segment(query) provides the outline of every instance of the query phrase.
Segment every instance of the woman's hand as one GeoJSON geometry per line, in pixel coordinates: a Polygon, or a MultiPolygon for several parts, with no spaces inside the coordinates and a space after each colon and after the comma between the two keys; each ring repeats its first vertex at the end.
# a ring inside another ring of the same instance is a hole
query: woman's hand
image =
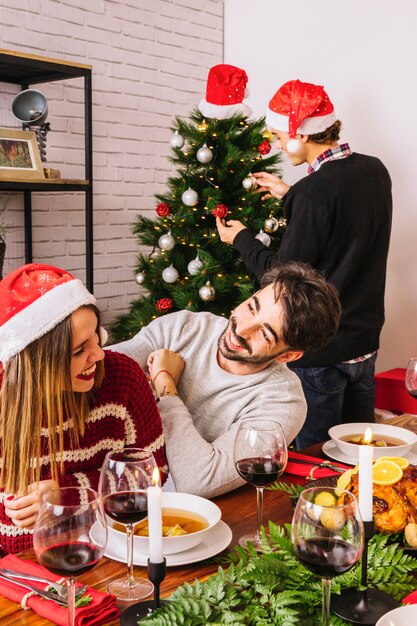
{"type": "Polygon", "coordinates": [[[273,174],[266,172],[256,172],[251,175],[256,178],[256,181],[259,187],[256,191],[260,193],[267,192],[262,198],[264,200],[273,197],[280,199],[287,193],[290,188],[290,186],[277,176],[273,174]]]}
{"type": "Polygon", "coordinates": [[[246,228],[240,221],[236,220],[230,220],[226,222],[225,220],[218,217],[216,217],[216,224],[219,235],[222,242],[227,244],[232,245],[235,238],[238,233],[242,230],[246,228]]]}
{"type": "Polygon", "coordinates": [[[44,494],[53,489],[58,487],[57,483],[52,480],[46,480],[29,485],[27,494],[22,496],[17,496],[4,500],[5,512],[11,519],[15,526],[29,530],[33,528],[38,511],[44,494]]]}
{"type": "Polygon", "coordinates": [[[179,354],[171,350],[165,349],[160,349],[153,352],[149,355],[147,363],[151,380],[153,383],[157,395],[161,394],[163,390],[176,393],[176,387],[182,374],[185,364],[185,362],[179,354]]]}

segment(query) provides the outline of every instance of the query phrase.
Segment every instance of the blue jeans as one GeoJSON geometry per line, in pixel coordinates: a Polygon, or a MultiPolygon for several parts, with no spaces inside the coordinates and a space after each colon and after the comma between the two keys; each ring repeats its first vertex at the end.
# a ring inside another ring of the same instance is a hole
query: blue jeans
{"type": "Polygon", "coordinates": [[[291,367],[301,380],[308,407],[306,420],[302,429],[296,438],[296,445],[298,450],[329,439],[328,432],[329,428],[342,423],[359,422],[374,422],[375,381],[374,379],[376,354],[364,361],[352,364],[341,363],[333,366],[304,368],[291,367]]]}

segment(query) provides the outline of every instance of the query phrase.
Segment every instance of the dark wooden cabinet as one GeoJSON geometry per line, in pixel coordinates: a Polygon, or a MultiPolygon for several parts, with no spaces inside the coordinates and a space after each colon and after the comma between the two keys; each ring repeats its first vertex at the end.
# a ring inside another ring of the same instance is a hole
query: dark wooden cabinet
{"type": "Polygon", "coordinates": [[[32,194],[38,192],[53,192],[78,191],[85,194],[85,210],[86,282],[88,290],[93,291],[94,282],[93,265],[93,188],[92,165],[92,73],[91,66],[38,56],[0,49],[0,82],[17,84],[24,90],[41,83],[83,77],[84,81],[85,155],[85,180],[57,179],[48,179],[36,181],[26,181],[0,180],[0,191],[23,191],[24,209],[25,251],[25,263],[32,262],[32,194]]]}

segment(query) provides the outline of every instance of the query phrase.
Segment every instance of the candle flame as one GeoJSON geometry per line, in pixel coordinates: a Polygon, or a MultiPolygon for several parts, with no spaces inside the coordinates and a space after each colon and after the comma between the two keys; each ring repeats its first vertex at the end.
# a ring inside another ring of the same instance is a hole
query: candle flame
{"type": "Polygon", "coordinates": [[[372,439],[372,431],[370,427],[367,427],[364,434],[363,440],[364,444],[370,445],[369,444],[371,443],[372,439]]]}
{"type": "Polygon", "coordinates": [[[155,467],[152,474],[152,485],[156,485],[160,486],[160,475],[158,467],[155,467]]]}

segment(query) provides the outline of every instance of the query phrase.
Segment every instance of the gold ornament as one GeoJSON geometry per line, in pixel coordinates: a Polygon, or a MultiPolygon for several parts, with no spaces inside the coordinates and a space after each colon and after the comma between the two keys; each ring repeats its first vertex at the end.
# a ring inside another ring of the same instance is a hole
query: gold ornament
{"type": "Polygon", "coordinates": [[[265,139],[271,143],[273,141],[274,137],[272,133],[269,129],[266,129],[262,134],[262,138],[265,139]]]}
{"type": "Polygon", "coordinates": [[[208,123],[207,125],[205,118],[202,123],[197,126],[198,131],[204,133],[202,132],[207,132],[208,128],[208,123]]]}

